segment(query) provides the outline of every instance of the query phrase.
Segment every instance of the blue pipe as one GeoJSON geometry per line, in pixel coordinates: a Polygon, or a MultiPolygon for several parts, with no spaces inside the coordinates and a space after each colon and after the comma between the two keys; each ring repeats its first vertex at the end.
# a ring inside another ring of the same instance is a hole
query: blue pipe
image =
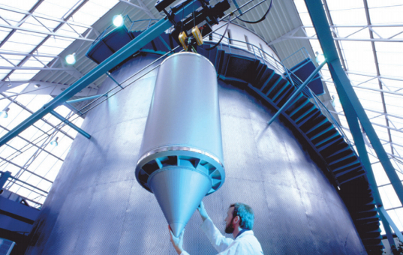
{"type": "Polygon", "coordinates": [[[76,126],[76,125],[72,123],[56,112],[57,111],[52,110],[50,113],[54,116],[60,120],[65,123],[72,128],[85,137],[89,139],[91,138],[91,135],[90,135],[80,128],[76,126]]]}
{"type": "Polygon", "coordinates": [[[66,101],[66,103],[70,103],[68,104],[74,103],[90,100],[98,98],[104,96],[108,96],[105,94],[100,94],[98,95],[91,96],[89,97],[85,97],[77,99],[66,101]]]}

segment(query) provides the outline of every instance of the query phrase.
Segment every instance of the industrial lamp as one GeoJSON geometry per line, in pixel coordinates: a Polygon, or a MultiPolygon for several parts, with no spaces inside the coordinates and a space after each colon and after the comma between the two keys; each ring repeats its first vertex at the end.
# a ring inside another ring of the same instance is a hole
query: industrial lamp
{"type": "Polygon", "coordinates": [[[115,15],[113,18],[113,25],[117,27],[119,27],[123,25],[124,21],[124,19],[122,15],[115,15]]]}
{"type": "Polygon", "coordinates": [[[3,111],[0,112],[0,117],[3,118],[7,118],[8,117],[8,113],[9,109],[7,106],[3,111]]]}
{"type": "Polygon", "coordinates": [[[316,52],[316,61],[319,65],[326,61],[325,56],[323,54],[319,54],[319,52],[316,52]]]}
{"type": "Polygon", "coordinates": [[[50,145],[55,147],[58,146],[58,137],[55,138],[55,139],[50,142],[50,145]]]}
{"type": "Polygon", "coordinates": [[[65,57],[66,63],[69,65],[74,65],[76,62],[75,53],[71,54],[70,54],[65,57]]]}

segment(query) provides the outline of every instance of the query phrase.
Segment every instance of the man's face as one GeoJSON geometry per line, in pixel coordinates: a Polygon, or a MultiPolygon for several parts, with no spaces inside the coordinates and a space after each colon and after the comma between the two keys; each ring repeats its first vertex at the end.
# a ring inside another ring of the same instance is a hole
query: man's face
{"type": "Polygon", "coordinates": [[[233,222],[232,223],[233,219],[233,215],[234,207],[230,207],[227,212],[227,217],[225,219],[226,224],[225,233],[229,234],[233,233],[234,229],[233,222]]]}

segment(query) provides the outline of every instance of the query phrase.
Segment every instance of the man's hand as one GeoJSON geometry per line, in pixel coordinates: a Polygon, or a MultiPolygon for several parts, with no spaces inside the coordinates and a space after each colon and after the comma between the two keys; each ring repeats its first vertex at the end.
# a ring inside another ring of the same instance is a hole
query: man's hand
{"type": "Polygon", "coordinates": [[[205,209],[204,204],[205,203],[201,202],[198,208],[198,210],[203,221],[204,222],[208,217],[209,219],[209,217],[206,210],[205,209]]]}
{"type": "Polygon", "coordinates": [[[179,255],[184,251],[183,248],[183,241],[184,231],[186,230],[183,230],[179,237],[174,236],[174,235],[170,226],[168,225],[170,236],[170,240],[172,243],[175,249],[179,255]]]}

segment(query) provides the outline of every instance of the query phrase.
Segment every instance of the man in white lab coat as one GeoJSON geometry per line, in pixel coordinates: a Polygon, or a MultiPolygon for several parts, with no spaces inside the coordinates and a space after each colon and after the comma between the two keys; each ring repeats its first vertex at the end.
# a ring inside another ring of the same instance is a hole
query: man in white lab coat
{"type": "MultiPolygon", "coordinates": [[[[234,239],[224,237],[212,222],[207,213],[202,202],[199,207],[198,210],[203,221],[201,228],[204,231],[211,243],[219,253],[219,255],[261,255],[263,252],[260,243],[254,235],[252,230],[254,222],[254,216],[252,208],[246,204],[238,203],[233,204],[228,208],[227,215],[225,219],[226,224],[225,233],[233,234],[234,239]]],[[[185,251],[183,249],[183,240],[184,230],[179,237],[175,237],[170,230],[171,241],[178,254],[183,255],[190,255],[185,251]]]]}

